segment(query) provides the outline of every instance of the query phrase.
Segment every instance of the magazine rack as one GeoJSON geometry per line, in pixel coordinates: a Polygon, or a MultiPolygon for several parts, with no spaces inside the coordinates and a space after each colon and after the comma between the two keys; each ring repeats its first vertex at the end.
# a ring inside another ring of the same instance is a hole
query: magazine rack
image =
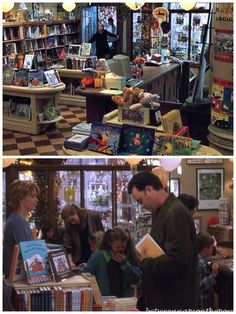
{"type": "Polygon", "coordinates": [[[8,97],[9,101],[3,101],[3,127],[6,129],[16,131],[23,131],[30,134],[40,134],[42,127],[42,125],[54,123],[63,118],[60,116],[53,120],[39,122],[39,113],[43,112],[44,106],[50,104],[56,107],[58,105],[61,92],[64,90],[65,86],[63,83],[62,85],[55,87],[45,87],[37,88],[23,87],[11,86],[3,85],[3,95],[8,97]],[[20,116],[10,114],[9,109],[9,102],[12,97],[16,98],[19,97],[19,99],[25,98],[29,99],[30,115],[19,117],[20,116]]]}

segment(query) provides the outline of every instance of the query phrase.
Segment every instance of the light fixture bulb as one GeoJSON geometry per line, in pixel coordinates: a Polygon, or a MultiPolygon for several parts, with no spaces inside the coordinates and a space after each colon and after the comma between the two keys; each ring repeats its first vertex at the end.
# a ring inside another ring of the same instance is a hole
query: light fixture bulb
{"type": "Polygon", "coordinates": [[[63,9],[68,12],[70,12],[74,10],[76,6],[75,2],[71,0],[66,0],[68,1],[64,1],[62,5],[63,9]]]}
{"type": "Polygon", "coordinates": [[[14,8],[14,2],[11,0],[3,0],[2,5],[2,12],[5,13],[9,12],[10,11],[14,8]]]}
{"type": "Polygon", "coordinates": [[[194,7],[196,3],[194,2],[188,1],[190,2],[184,1],[182,2],[180,2],[181,7],[186,11],[188,11],[194,8],[194,7]]]}
{"type": "Polygon", "coordinates": [[[140,9],[144,4],[144,2],[140,1],[129,1],[125,2],[126,6],[128,6],[131,10],[135,11],[140,9]]]}

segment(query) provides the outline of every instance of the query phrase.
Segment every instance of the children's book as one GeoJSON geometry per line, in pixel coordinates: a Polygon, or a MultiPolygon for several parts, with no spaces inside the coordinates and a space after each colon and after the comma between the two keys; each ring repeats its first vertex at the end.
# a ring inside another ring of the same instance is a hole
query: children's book
{"type": "Polygon", "coordinates": [[[29,70],[33,69],[32,68],[34,56],[33,54],[26,54],[24,60],[23,68],[29,70]]]}
{"type": "Polygon", "coordinates": [[[73,134],[73,135],[67,138],[65,138],[64,143],[64,147],[66,148],[73,149],[79,151],[81,151],[88,147],[89,135],[79,134],[73,134]]]}
{"type": "Polygon", "coordinates": [[[65,250],[64,249],[60,249],[62,250],[52,251],[48,253],[49,258],[49,262],[56,281],[60,281],[67,278],[72,277],[73,273],[72,272],[72,268],[71,268],[68,256],[65,250]]]}
{"type": "Polygon", "coordinates": [[[153,258],[161,256],[165,254],[165,253],[162,249],[154,240],[148,233],[137,243],[136,248],[140,253],[142,255],[146,257],[144,258],[153,258]]]}
{"type": "Polygon", "coordinates": [[[159,135],[158,138],[157,144],[158,148],[158,153],[161,155],[171,155],[169,156],[178,155],[191,155],[192,145],[192,138],[180,136],[170,135],[159,135]]]}
{"type": "Polygon", "coordinates": [[[12,68],[8,66],[4,66],[3,69],[3,84],[6,85],[12,85],[15,72],[16,71],[12,68]]]}
{"type": "Polygon", "coordinates": [[[122,127],[120,126],[113,126],[100,123],[96,122],[92,123],[91,131],[89,141],[88,148],[93,151],[99,152],[110,155],[117,155],[119,151],[120,142],[122,127]]]}
{"type": "Polygon", "coordinates": [[[172,110],[160,117],[160,119],[162,123],[164,131],[164,133],[171,134],[172,134],[178,130],[182,127],[182,122],[180,112],[180,110],[172,110]]]}
{"type": "Polygon", "coordinates": [[[121,154],[125,154],[146,155],[152,155],[152,151],[154,142],[155,134],[155,129],[151,128],[139,127],[138,126],[126,125],[124,123],[123,128],[122,139],[122,143],[121,154]]]}
{"type": "Polygon", "coordinates": [[[28,241],[20,242],[20,248],[27,279],[29,284],[33,284],[42,282],[46,282],[52,280],[52,276],[49,265],[48,260],[48,253],[45,241],[43,240],[34,240],[28,241]]]}
{"type": "Polygon", "coordinates": [[[54,69],[51,70],[48,70],[44,72],[45,76],[49,86],[54,87],[64,84],[61,81],[58,71],[54,69]]]}
{"type": "Polygon", "coordinates": [[[80,53],[81,56],[89,56],[91,51],[91,43],[82,43],[80,53]]]}
{"type": "Polygon", "coordinates": [[[27,70],[22,70],[24,69],[17,71],[16,70],[13,80],[13,85],[16,86],[27,87],[28,85],[28,74],[27,70]]]}
{"type": "Polygon", "coordinates": [[[44,72],[42,71],[38,71],[40,72],[29,72],[28,75],[28,86],[31,87],[43,87],[43,80],[44,72]]]}

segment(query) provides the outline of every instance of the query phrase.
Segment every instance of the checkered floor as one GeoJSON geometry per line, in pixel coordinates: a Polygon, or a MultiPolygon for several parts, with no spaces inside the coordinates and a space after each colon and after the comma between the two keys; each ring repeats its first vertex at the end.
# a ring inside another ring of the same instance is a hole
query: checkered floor
{"type": "Polygon", "coordinates": [[[3,130],[3,156],[34,155],[50,156],[57,155],[65,155],[63,151],[63,144],[64,138],[72,134],[72,127],[82,121],[86,121],[86,115],[85,108],[74,106],[59,105],[60,110],[62,115],[64,119],[61,120],[45,131],[38,135],[32,135],[24,133],[6,130],[3,130]]]}

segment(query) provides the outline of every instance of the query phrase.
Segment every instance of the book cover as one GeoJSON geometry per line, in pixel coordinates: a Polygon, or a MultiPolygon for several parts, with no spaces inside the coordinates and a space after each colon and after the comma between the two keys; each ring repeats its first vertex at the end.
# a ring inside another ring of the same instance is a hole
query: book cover
{"type": "Polygon", "coordinates": [[[161,256],[165,254],[165,253],[162,249],[154,240],[150,235],[150,234],[147,233],[136,245],[136,248],[140,253],[141,254],[145,256],[145,258],[153,258],[161,256]]]}
{"type": "Polygon", "coordinates": [[[120,140],[121,136],[122,127],[118,126],[112,126],[96,122],[94,122],[93,124],[92,122],[91,132],[90,134],[88,148],[93,151],[99,152],[110,155],[117,155],[119,151],[120,140]]]}
{"type": "Polygon", "coordinates": [[[50,70],[48,70],[44,72],[45,76],[49,86],[50,86],[54,87],[62,84],[62,83],[59,76],[58,71],[54,69],[50,70]]]}
{"type": "Polygon", "coordinates": [[[24,69],[17,71],[16,70],[13,80],[13,85],[16,86],[27,87],[28,85],[28,74],[27,70],[22,70],[24,69]]]}
{"type": "Polygon", "coordinates": [[[182,122],[180,112],[179,110],[172,110],[160,117],[160,119],[162,123],[164,131],[164,133],[171,134],[172,134],[178,130],[182,127],[182,122]]]}
{"type": "Polygon", "coordinates": [[[52,280],[52,275],[50,271],[48,260],[48,253],[45,242],[44,240],[34,240],[30,241],[19,242],[20,248],[27,279],[29,284],[33,284],[42,282],[46,282],[52,280]]]}
{"type": "Polygon", "coordinates": [[[80,55],[83,56],[89,56],[91,51],[91,43],[82,43],[81,48],[80,55]]]}
{"type": "Polygon", "coordinates": [[[42,71],[38,71],[40,72],[29,72],[28,75],[28,86],[31,87],[43,87],[43,78],[44,72],[42,71]]]}
{"type": "Polygon", "coordinates": [[[121,154],[126,154],[147,155],[151,155],[153,147],[155,135],[155,129],[128,125],[123,125],[122,143],[121,154]]]}
{"type": "Polygon", "coordinates": [[[66,251],[64,249],[60,249],[62,250],[52,251],[48,253],[49,258],[49,262],[56,281],[60,281],[67,278],[72,277],[73,274],[72,271],[66,251]]]}
{"type": "Polygon", "coordinates": [[[71,143],[81,144],[87,141],[88,141],[89,137],[88,135],[79,134],[75,134],[65,140],[68,142],[73,142],[71,143]]]}
{"type": "Polygon", "coordinates": [[[26,54],[24,60],[23,68],[29,70],[33,69],[32,68],[34,56],[33,54],[26,54]]]}
{"type": "Polygon", "coordinates": [[[192,143],[192,138],[180,136],[170,135],[159,135],[158,138],[157,142],[158,150],[160,155],[171,155],[169,156],[178,155],[191,155],[192,143]]]}
{"type": "Polygon", "coordinates": [[[12,85],[15,72],[15,70],[10,67],[6,66],[4,66],[3,69],[3,84],[6,85],[12,85]]]}

